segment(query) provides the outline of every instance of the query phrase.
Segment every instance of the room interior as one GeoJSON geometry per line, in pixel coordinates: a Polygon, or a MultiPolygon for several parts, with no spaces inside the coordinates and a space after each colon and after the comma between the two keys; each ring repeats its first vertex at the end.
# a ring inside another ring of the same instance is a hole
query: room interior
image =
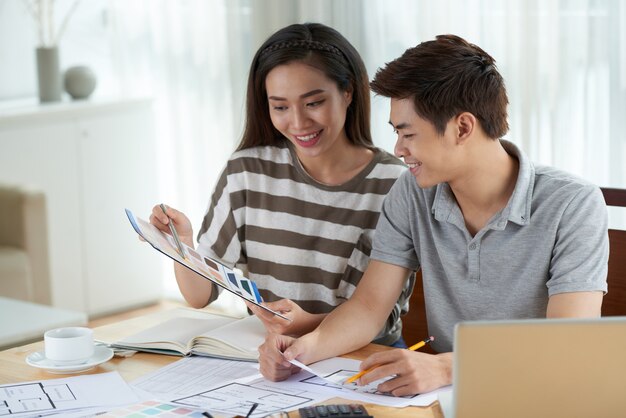
{"type": "MultiPolygon", "coordinates": [[[[94,91],[76,100],[64,88],[57,100],[42,102],[35,50],[41,43],[37,18],[31,15],[30,1],[6,0],[0,3],[0,144],[0,349],[40,339],[44,330],[67,325],[84,325],[151,309],[183,305],[169,263],[137,239],[123,213],[126,207],[147,218],[153,205],[162,202],[186,209],[197,230],[214,183],[241,134],[247,67],[256,48],[273,30],[292,22],[318,21],[336,27],[360,49],[371,79],[376,69],[408,48],[439,33],[458,33],[493,53],[509,87],[511,137],[536,161],[568,170],[607,189],[626,189],[626,125],[626,6],[621,2],[597,2],[534,4],[514,0],[497,6],[425,1],[332,1],[220,0],[187,2],[98,0],[53,0],[52,24],[62,36],[49,42],[59,50],[59,77],[72,67],[86,66],[95,78],[94,91]]],[[[626,227],[625,199],[610,193],[610,220],[612,251],[610,276],[616,285],[616,304],[626,296],[623,231],[626,227]]],[[[394,135],[388,127],[388,102],[373,96],[372,124],[377,146],[393,152],[394,135]]],[[[245,311],[241,303],[225,296],[217,304],[223,311],[237,314],[245,311]]],[[[418,323],[424,315],[413,310],[407,320],[418,323]]],[[[420,306],[418,291],[412,305],[420,306]]],[[[412,327],[419,336],[426,332],[412,327]]]]}

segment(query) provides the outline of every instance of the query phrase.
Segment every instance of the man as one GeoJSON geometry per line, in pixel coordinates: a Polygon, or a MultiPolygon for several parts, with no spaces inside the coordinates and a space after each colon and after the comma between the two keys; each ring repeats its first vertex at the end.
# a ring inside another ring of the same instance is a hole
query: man
{"type": "Polygon", "coordinates": [[[361,370],[377,367],[359,380],[362,385],[391,375],[378,389],[399,396],[425,392],[452,383],[453,328],[457,322],[464,320],[546,317],[550,318],[599,316],[606,285],[608,245],[606,208],[599,188],[557,169],[533,165],[517,146],[501,139],[508,129],[506,108],[508,101],[504,84],[491,55],[455,35],[444,35],[410,49],[377,73],[371,87],[375,93],[391,98],[390,123],[398,135],[395,152],[409,166],[409,171],[399,178],[384,201],[373,244],[370,263],[352,298],[330,314],[316,330],[298,339],[270,335],[260,350],[261,371],[268,379],[281,380],[298,370],[286,361],[295,357],[306,364],[355,350],[369,343],[382,326],[411,271],[422,269],[429,332],[436,337],[433,347],[441,354],[436,355],[396,349],[374,354],[362,363],[361,370]]]}

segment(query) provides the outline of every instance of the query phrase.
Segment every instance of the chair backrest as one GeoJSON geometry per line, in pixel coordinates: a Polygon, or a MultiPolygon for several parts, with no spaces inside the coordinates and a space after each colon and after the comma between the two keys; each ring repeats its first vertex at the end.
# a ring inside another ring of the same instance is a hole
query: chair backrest
{"type": "MultiPolygon", "coordinates": [[[[609,229],[610,253],[608,267],[608,292],[603,299],[602,316],[614,316],[619,315],[626,316],[626,230],[609,229]]],[[[421,270],[416,273],[416,280],[413,293],[410,298],[410,310],[403,318],[403,336],[406,342],[410,345],[429,336],[426,318],[421,270]]],[[[626,189],[601,188],[607,206],[626,207],[626,189]]],[[[428,346],[423,349],[428,351],[428,346]]]]}
{"type": "Polygon", "coordinates": [[[41,190],[28,187],[5,184],[0,184],[0,295],[41,304],[51,304],[51,293],[47,223],[46,196],[41,190]]]}
{"type": "MultiPolygon", "coordinates": [[[[626,230],[609,229],[610,251],[608,267],[608,292],[603,299],[602,312],[602,316],[626,315],[626,230]]],[[[606,202],[607,206],[619,207],[626,208],[626,189],[606,188],[601,188],[603,194],[606,202]]]]}
{"type": "MultiPolygon", "coordinates": [[[[426,316],[422,276],[422,272],[418,271],[416,274],[414,289],[409,301],[410,310],[406,315],[402,317],[403,329],[402,335],[408,346],[412,345],[424,339],[429,336],[426,316]]],[[[434,353],[430,345],[427,345],[419,351],[434,353]]]]}

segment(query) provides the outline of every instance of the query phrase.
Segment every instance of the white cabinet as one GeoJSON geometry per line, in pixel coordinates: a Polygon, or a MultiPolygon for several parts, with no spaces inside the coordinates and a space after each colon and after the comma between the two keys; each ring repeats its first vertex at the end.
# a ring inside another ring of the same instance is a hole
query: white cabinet
{"type": "Polygon", "coordinates": [[[0,109],[0,181],[33,185],[43,190],[47,197],[52,299],[54,306],[84,311],[90,315],[106,313],[160,299],[162,282],[162,260],[143,243],[139,242],[125,216],[124,208],[128,207],[141,217],[147,217],[153,204],[157,202],[154,128],[151,100],[128,100],[124,101],[63,103],[43,106],[33,105],[0,109]]]}

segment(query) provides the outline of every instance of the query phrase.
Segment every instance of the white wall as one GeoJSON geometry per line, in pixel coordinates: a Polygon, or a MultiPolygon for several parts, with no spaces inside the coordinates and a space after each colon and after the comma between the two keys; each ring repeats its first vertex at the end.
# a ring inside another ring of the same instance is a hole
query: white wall
{"type": "MultiPolygon", "coordinates": [[[[39,43],[37,33],[37,25],[27,10],[25,0],[0,0],[0,101],[37,96],[37,81],[35,55],[35,50],[39,43]]],[[[109,47],[106,29],[107,20],[106,7],[106,0],[81,0],[76,9],[59,44],[61,71],[75,65],[87,65],[96,73],[97,85],[94,96],[116,96],[118,88],[113,79],[109,47]]],[[[65,15],[75,0],[55,0],[55,26],[58,30],[65,15]]]]}

